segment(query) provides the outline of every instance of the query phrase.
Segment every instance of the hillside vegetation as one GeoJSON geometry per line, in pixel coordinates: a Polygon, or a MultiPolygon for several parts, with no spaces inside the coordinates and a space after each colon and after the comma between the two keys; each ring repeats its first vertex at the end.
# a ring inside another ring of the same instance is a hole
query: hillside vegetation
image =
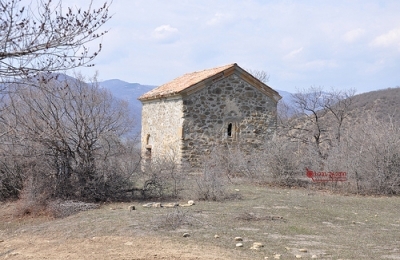
{"type": "Polygon", "coordinates": [[[279,158],[275,155],[275,160],[271,161],[270,169],[276,172],[276,176],[285,184],[296,185],[296,181],[304,174],[305,169],[312,169],[316,172],[347,172],[347,182],[329,181],[324,184],[336,189],[344,189],[348,192],[382,194],[400,194],[400,116],[397,112],[400,102],[400,88],[396,88],[376,91],[355,95],[351,92],[342,92],[338,91],[326,92],[316,88],[293,95],[294,102],[291,108],[296,112],[294,116],[285,117],[281,114],[277,137],[271,143],[272,147],[276,146],[285,147],[285,151],[279,151],[279,158]]]}
{"type": "Polygon", "coordinates": [[[392,88],[368,92],[353,96],[353,105],[350,111],[351,119],[359,123],[369,115],[373,116],[378,119],[381,119],[387,122],[390,120],[400,123],[400,87],[395,87],[397,88],[392,88]]]}

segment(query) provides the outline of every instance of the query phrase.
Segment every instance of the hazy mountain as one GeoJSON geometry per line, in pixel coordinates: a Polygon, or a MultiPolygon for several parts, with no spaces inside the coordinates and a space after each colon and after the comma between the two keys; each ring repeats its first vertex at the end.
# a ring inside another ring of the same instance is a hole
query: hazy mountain
{"type": "Polygon", "coordinates": [[[286,103],[291,103],[292,97],[291,98],[292,94],[292,93],[286,91],[280,90],[276,90],[280,95],[282,98],[281,100],[285,102],[286,103]]]}
{"type": "Polygon", "coordinates": [[[156,87],[157,86],[146,85],[142,85],[138,83],[130,83],[117,79],[113,79],[100,82],[99,83],[100,86],[108,90],[116,97],[127,101],[128,102],[133,115],[137,123],[135,125],[134,132],[139,132],[141,128],[141,107],[142,107],[141,103],[137,98],[156,87]]]}

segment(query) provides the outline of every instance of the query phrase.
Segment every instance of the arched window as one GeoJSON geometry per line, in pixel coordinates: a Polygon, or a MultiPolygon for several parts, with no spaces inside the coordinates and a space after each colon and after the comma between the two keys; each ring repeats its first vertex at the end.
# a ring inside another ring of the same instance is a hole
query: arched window
{"type": "Polygon", "coordinates": [[[228,126],[227,131],[227,135],[228,137],[232,137],[232,123],[229,123],[228,126]]]}

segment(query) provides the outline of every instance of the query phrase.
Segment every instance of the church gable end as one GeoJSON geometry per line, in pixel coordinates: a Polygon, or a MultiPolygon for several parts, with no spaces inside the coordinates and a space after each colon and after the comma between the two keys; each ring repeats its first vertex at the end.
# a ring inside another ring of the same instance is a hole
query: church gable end
{"type": "Polygon", "coordinates": [[[224,144],[235,144],[240,145],[240,148],[249,151],[259,148],[268,139],[272,136],[276,128],[276,109],[277,101],[268,96],[257,88],[253,86],[236,74],[231,75],[211,83],[196,92],[183,97],[183,106],[184,120],[183,129],[184,133],[183,144],[183,151],[182,155],[183,159],[191,162],[196,165],[203,155],[212,149],[213,146],[224,144]]]}

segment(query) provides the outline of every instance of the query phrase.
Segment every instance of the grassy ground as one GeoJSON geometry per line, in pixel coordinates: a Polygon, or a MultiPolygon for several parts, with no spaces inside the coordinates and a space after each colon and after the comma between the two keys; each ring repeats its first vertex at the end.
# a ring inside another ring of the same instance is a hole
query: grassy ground
{"type": "Polygon", "coordinates": [[[13,204],[0,204],[0,242],[0,257],[15,257],[11,259],[91,259],[266,259],[273,259],[281,254],[280,259],[295,259],[296,255],[304,259],[400,259],[400,197],[378,197],[346,196],[304,189],[287,189],[249,185],[233,185],[228,188],[233,193],[238,194],[240,198],[223,202],[196,202],[195,206],[178,208],[145,208],[140,205],[144,202],[105,204],[99,209],[83,212],[63,219],[29,218],[20,219],[10,218],[8,213],[12,212],[13,204]],[[258,250],[249,249],[254,242],[262,242],[265,246],[258,250]],[[243,247],[237,248],[234,238],[239,236],[243,238],[243,247]],[[136,205],[136,211],[128,211],[128,205],[136,205]],[[190,233],[189,237],[184,238],[182,233],[190,233]]]}

